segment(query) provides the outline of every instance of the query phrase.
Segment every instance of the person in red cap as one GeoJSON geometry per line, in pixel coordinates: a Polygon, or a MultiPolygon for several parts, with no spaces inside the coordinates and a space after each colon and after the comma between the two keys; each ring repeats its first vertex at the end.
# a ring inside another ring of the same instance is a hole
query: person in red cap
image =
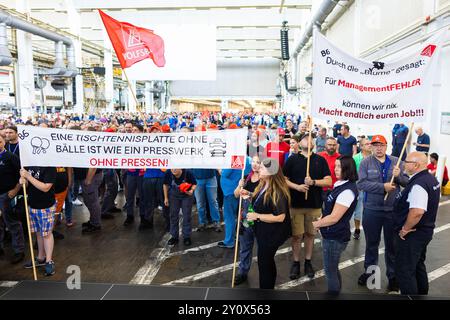
{"type": "Polygon", "coordinates": [[[161,127],[161,131],[164,133],[170,133],[171,131],[171,129],[169,125],[167,124],[166,124],[161,127]]]}
{"type": "Polygon", "coordinates": [[[397,291],[399,290],[395,275],[395,258],[394,241],[393,208],[396,194],[400,191],[400,185],[405,187],[409,180],[407,176],[403,174],[403,163],[400,164],[400,168],[395,168],[398,158],[386,154],[387,146],[387,142],[384,136],[380,135],[374,135],[371,141],[372,149],[372,154],[362,160],[360,166],[358,174],[359,178],[357,185],[359,190],[364,192],[364,206],[362,223],[366,240],[365,258],[364,265],[365,272],[358,279],[358,285],[366,286],[369,279],[373,273],[368,267],[378,266],[378,253],[381,236],[381,231],[383,230],[385,250],[386,273],[388,280],[388,291],[397,291]],[[394,183],[391,184],[391,177],[394,177],[394,183]]]}
{"type": "Polygon", "coordinates": [[[266,147],[266,149],[267,157],[276,159],[277,160],[281,167],[283,167],[285,159],[285,154],[290,152],[290,146],[288,143],[284,142],[285,130],[281,128],[277,128],[279,129],[276,129],[276,136],[274,137],[274,141],[268,143],[266,147]]]}

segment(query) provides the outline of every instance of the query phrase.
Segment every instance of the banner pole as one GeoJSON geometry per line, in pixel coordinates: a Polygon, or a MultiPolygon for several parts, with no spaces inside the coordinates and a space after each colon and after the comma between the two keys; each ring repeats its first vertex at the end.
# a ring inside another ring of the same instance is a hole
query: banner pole
{"type": "MultiPolygon", "coordinates": [[[[241,215],[242,201],[242,195],[240,195],[239,198],[239,204],[237,222],[236,232],[235,247],[232,277],[232,288],[234,288],[234,282],[236,270],[236,263],[237,259],[239,234],[240,226],[241,215]]],[[[241,180],[243,180],[246,167],[246,165],[247,159],[245,155],[244,160],[244,166],[242,171],[241,180]]]]}
{"type": "Polygon", "coordinates": [[[24,195],[24,199],[26,215],[28,232],[29,239],[29,243],[31,259],[33,271],[33,276],[35,281],[37,281],[37,276],[35,262],[34,254],[32,237],[31,235],[30,220],[28,204],[26,188],[26,183],[22,184],[24,195]]]}
{"type": "MultiPolygon", "coordinates": [[[[310,162],[311,144],[311,140],[312,122],[312,118],[309,114],[308,116],[308,122],[309,120],[308,127],[309,132],[308,143],[308,149],[307,162],[306,177],[310,177],[309,173],[310,171],[310,162]]],[[[306,191],[305,194],[305,200],[309,199],[308,198],[308,191],[306,191]]]]}
{"type": "MultiPolygon", "coordinates": [[[[414,127],[414,122],[412,122],[406,138],[404,143],[399,157],[396,165],[395,168],[399,168],[400,164],[402,160],[401,160],[408,144],[409,139],[411,135],[411,133],[414,127]]],[[[395,178],[394,179],[394,175],[392,175],[391,179],[390,184],[392,184],[395,178]]],[[[385,197],[384,198],[385,202],[387,200],[389,193],[386,193],[385,197]]]]}
{"type": "MultiPolygon", "coordinates": [[[[132,88],[131,83],[124,68],[122,68],[122,70],[124,74],[129,88],[131,92],[133,97],[136,104],[136,109],[138,109],[139,104],[136,96],[135,93],[132,88]]],[[[142,119],[143,118],[144,124],[144,129],[147,130],[147,126],[146,122],[145,117],[142,117],[142,112],[140,108],[139,107],[139,111],[142,119]]]]}

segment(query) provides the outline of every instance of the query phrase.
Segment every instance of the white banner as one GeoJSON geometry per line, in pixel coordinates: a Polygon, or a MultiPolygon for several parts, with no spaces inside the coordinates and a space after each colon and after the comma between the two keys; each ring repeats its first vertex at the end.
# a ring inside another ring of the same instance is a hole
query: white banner
{"type": "Polygon", "coordinates": [[[18,126],[20,142],[20,157],[22,166],[66,167],[87,168],[91,167],[104,168],[125,168],[134,169],[157,168],[211,168],[215,169],[224,168],[243,169],[246,152],[247,128],[218,131],[209,131],[185,133],[128,134],[42,128],[29,126],[18,126]]]}
{"type": "Polygon", "coordinates": [[[432,86],[436,75],[441,46],[442,33],[428,39],[417,52],[406,57],[389,63],[381,61],[368,62],[357,59],[347,54],[332,44],[319,32],[314,32],[312,105],[311,110],[312,116],[329,120],[363,123],[384,122],[382,123],[424,122],[427,116],[427,108],[431,106],[432,86]]]}

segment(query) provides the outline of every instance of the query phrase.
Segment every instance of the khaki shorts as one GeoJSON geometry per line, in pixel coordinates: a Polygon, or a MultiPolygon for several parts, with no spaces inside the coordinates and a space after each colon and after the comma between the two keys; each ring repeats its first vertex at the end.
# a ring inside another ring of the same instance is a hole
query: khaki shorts
{"type": "Polygon", "coordinates": [[[298,236],[303,235],[305,232],[311,235],[315,235],[317,232],[313,226],[312,222],[318,219],[322,214],[322,208],[315,209],[303,208],[290,208],[290,212],[292,229],[292,236],[298,236]]]}

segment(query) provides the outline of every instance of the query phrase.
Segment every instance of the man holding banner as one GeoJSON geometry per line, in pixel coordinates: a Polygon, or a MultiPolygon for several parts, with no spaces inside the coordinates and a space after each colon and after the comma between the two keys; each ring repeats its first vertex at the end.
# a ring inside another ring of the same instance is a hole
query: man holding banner
{"type": "Polygon", "coordinates": [[[383,229],[385,252],[386,274],[389,281],[388,291],[398,291],[398,285],[395,276],[395,259],[394,240],[393,217],[393,207],[395,199],[395,194],[400,191],[400,185],[404,187],[408,182],[407,176],[403,174],[403,164],[399,169],[396,165],[398,158],[386,155],[387,146],[387,142],[384,136],[380,135],[375,135],[371,140],[373,155],[367,157],[361,162],[358,175],[359,177],[357,184],[359,190],[365,193],[363,217],[362,222],[365,234],[366,242],[365,258],[364,263],[365,272],[358,278],[358,285],[366,285],[369,278],[374,271],[373,267],[378,265],[378,252],[381,235],[381,230],[383,229]],[[392,177],[395,177],[393,185],[390,181],[392,177]],[[389,194],[386,201],[385,194],[389,194]]]}

